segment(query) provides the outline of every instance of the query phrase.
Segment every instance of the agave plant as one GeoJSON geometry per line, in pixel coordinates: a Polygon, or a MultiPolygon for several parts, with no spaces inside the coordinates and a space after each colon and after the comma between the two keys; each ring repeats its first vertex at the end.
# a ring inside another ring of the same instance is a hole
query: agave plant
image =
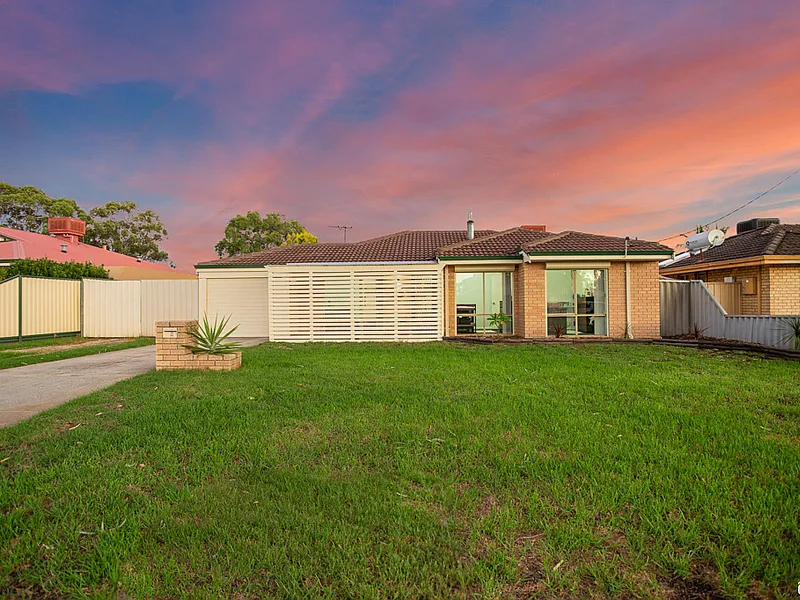
{"type": "Polygon", "coordinates": [[[229,354],[235,352],[241,345],[237,342],[226,341],[229,337],[238,327],[238,325],[227,331],[225,329],[231,317],[223,318],[220,322],[216,316],[213,324],[209,323],[207,315],[204,315],[202,322],[188,331],[194,343],[183,346],[194,353],[216,355],[229,354]]]}
{"type": "Polygon", "coordinates": [[[800,350],[800,316],[792,316],[779,319],[786,327],[783,332],[784,334],[781,340],[784,343],[788,343],[794,348],[792,349],[800,350]]]}

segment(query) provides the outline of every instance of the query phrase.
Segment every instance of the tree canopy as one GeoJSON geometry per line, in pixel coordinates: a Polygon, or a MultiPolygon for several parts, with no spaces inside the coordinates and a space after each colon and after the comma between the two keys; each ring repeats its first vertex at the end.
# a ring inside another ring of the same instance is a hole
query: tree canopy
{"type": "Polygon", "coordinates": [[[225,237],[215,245],[215,250],[220,258],[256,252],[270,248],[285,245],[305,243],[318,243],[318,238],[309,232],[299,223],[295,220],[286,220],[284,215],[277,213],[268,213],[262,218],[259,212],[251,211],[244,215],[238,215],[230,220],[225,229],[225,237]]]}
{"type": "Polygon", "coordinates": [[[95,246],[105,245],[112,251],[155,262],[167,261],[168,255],[160,246],[169,234],[158,216],[153,210],[140,211],[134,201],[110,202],[93,208],[87,212],[80,207],[75,200],[64,198],[50,198],[42,191],[32,186],[16,187],[0,181],[0,225],[31,232],[47,234],[47,217],[74,217],[86,221],[86,234],[82,241],[95,246]]]}

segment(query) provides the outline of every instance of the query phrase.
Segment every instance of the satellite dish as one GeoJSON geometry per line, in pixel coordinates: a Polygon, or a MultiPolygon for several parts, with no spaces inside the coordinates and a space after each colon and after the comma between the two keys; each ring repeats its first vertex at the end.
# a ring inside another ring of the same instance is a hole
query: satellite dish
{"type": "Polygon", "coordinates": [[[725,233],[718,229],[714,229],[708,231],[702,232],[689,237],[685,243],[686,248],[691,252],[697,252],[721,245],[724,241],[725,237],[725,233]]]}

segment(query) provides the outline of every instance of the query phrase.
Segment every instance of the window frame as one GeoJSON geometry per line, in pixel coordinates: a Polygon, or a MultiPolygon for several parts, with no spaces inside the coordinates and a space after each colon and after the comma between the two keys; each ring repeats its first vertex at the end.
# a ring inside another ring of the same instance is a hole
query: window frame
{"type": "Polygon", "coordinates": [[[455,305],[455,335],[514,335],[514,317],[513,313],[514,307],[514,271],[502,270],[487,270],[481,271],[455,272],[455,287],[453,294],[455,305]],[[509,288],[508,297],[511,302],[511,310],[507,313],[505,307],[501,311],[508,316],[509,320],[505,326],[506,331],[488,331],[488,319],[493,313],[478,313],[476,308],[475,312],[465,313],[459,313],[458,282],[459,275],[481,275],[481,297],[486,310],[486,274],[493,275],[502,275],[502,285],[505,286],[505,279],[508,275],[509,288]],[[472,326],[475,330],[471,333],[459,333],[459,318],[472,318],[472,326]],[[478,327],[478,317],[484,317],[484,325],[481,332],[478,327]]]}
{"type": "Polygon", "coordinates": [[[609,316],[609,268],[597,268],[588,266],[584,268],[551,268],[545,270],[545,292],[544,296],[545,310],[545,331],[547,336],[551,336],[550,329],[550,318],[564,318],[572,320],[575,333],[568,333],[569,326],[563,335],[573,337],[608,337],[610,329],[609,316]],[[605,312],[587,314],[578,312],[578,298],[577,271],[591,271],[604,271],[603,281],[605,304],[605,312]],[[548,295],[548,278],[546,274],[551,271],[570,271],[572,278],[572,303],[573,311],[569,313],[551,313],[549,308],[548,295]],[[601,334],[595,333],[580,333],[578,321],[581,317],[586,318],[599,317],[605,319],[605,326],[606,332],[601,334]]]}

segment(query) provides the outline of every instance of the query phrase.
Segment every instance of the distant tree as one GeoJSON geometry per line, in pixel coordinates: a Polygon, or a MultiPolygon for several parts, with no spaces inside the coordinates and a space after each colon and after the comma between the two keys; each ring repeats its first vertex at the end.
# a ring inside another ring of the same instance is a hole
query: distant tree
{"type": "Polygon", "coordinates": [[[15,187],[0,181],[0,226],[47,234],[47,217],[74,217],[86,221],[86,234],[83,239],[85,243],[97,246],[107,245],[113,251],[150,261],[159,262],[168,260],[168,254],[159,247],[169,234],[158,216],[153,210],[139,211],[134,201],[109,202],[104,205],[93,208],[87,213],[74,200],[66,198],[50,198],[42,191],[31,186],[15,187]]]}
{"type": "Polygon", "coordinates": [[[97,246],[105,245],[112,251],[155,262],[167,261],[168,253],[160,249],[160,244],[167,238],[168,233],[159,216],[151,210],[139,211],[135,202],[125,201],[123,202],[109,202],[104,205],[92,208],[88,215],[85,242],[97,246]]]}
{"type": "Polygon", "coordinates": [[[0,225],[16,229],[47,234],[47,217],[76,217],[86,220],[87,215],[78,205],[76,201],[66,198],[50,198],[42,191],[32,186],[16,187],[0,181],[0,225]]]}
{"type": "Polygon", "coordinates": [[[317,243],[318,239],[295,220],[287,221],[284,214],[272,213],[267,214],[262,218],[258,211],[251,211],[244,215],[238,215],[230,220],[225,229],[225,237],[214,246],[219,257],[226,257],[240,255],[289,244],[308,243],[317,243]]]}
{"type": "Polygon", "coordinates": [[[97,266],[87,263],[70,262],[64,263],[56,262],[46,258],[36,260],[30,259],[23,259],[12,262],[5,270],[5,278],[12,277],[19,275],[74,279],[92,278],[109,279],[109,273],[101,266],[97,266]]]}

